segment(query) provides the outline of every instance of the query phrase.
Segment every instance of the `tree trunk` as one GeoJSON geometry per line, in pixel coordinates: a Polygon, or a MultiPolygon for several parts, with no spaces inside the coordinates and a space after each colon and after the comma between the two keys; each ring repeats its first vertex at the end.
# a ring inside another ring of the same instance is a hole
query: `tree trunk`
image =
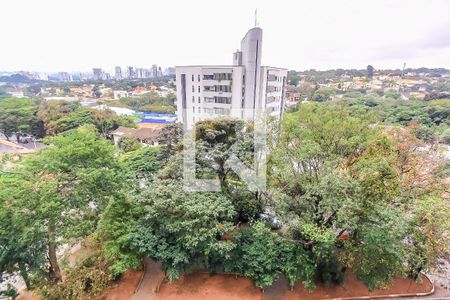
{"type": "Polygon", "coordinates": [[[19,270],[20,274],[24,281],[26,286],[27,290],[29,290],[31,289],[31,285],[27,270],[26,269],[25,264],[23,262],[19,262],[19,270]]]}
{"type": "Polygon", "coordinates": [[[20,143],[20,134],[16,133],[16,139],[17,143],[20,143]]]}
{"type": "Polygon", "coordinates": [[[57,282],[58,281],[62,281],[62,277],[59,265],[58,264],[56,250],[57,246],[56,244],[55,231],[56,227],[54,222],[55,221],[51,220],[48,227],[48,258],[50,266],[50,277],[57,282]]]}

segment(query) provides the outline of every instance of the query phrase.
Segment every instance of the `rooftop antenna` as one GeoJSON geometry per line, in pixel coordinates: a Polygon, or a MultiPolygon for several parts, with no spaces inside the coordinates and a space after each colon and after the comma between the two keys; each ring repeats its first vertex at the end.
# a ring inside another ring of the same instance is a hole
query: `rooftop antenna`
{"type": "Polygon", "coordinates": [[[258,23],[257,22],[257,9],[255,9],[255,26],[256,28],[258,23]]]}

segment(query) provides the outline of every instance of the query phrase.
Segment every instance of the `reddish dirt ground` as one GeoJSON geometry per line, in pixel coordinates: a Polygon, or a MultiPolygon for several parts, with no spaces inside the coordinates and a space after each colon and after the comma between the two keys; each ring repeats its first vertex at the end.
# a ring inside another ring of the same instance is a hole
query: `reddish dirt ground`
{"type": "Polygon", "coordinates": [[[194,273],[185,276],[179,281],[172,283],[165,282],[161,285],[160,290],[155,299],[162,300],[194,300],[203,299],[226,300],[261,300],[261,291],[253,283],[250,279],[242,277],[236,277],[232,275],[223,275],[223,274],[211,276],[206,273],[194,273]]]}
{"type": "Polygon", "coordinates": [[[15,299],[20,300],[40,300],[40,297],[34,294],[33,292],[29,291],[21,291],[19,297],[15,299]]]}
{"type": "MultiPolygon", "coordinates": [[[[230,300],[295,300],[329,299],[396,294],[412,294],[405,299],[413,299],[412,295],[416,293],[425,293],[431,291],[432,287],[431,283],[424,277],[421,284],[412,280],[399,278],[394,280],[392,284],[385,289],[369,292],[362,282],[356,278],[354,274],[347,271],[345,277],[345,284],[341,286],[332,286],[328,287],[318,284],[316,289],[310,293],[300,284],[291,291],[286,279],[282,277],[263,293],[247,278],[222,274],[211,276],[207,273],[197,272],[184,276],[178,281],[173,283],[163,282],[158,293],[153,290],[145,289],[145,295],[140,295],[139,299],[164,300],[230,300]]],[[[139,293],[133,294],[142,276],[142,271],[127,271],[119,281],[109,288],[101,295],[91,300],[122,300],[135,299],[139,293]]],[[[22,293],[18,300],[40,300],[36,296],[30,293],[22,293]]],[[[435,294],[430,296],[430,299],[450,299],[450,297],[435,294]]],[[[140,286],[145,286],[145,281],[140,286]]]]}
{"type": "Polygon", "coordinates": [[[120,300],[131,299],[134,294],[135,290],[138,285],[141,278],[143,274],[143,271],[138,271],[130,270],[123,274],[122,278],[116,283],[106,289],[102,294],[102,295],[92,299],[93,300],[120,300]]]}
{"type": "MultiPolygon", "coordinates": [[[[121,279],[109,287],[100,295],[91,300],[120,300],[131,299],[140,280],[144,272],[139,271],[130,270],[124,273],[121,279]]],[[[32,291],[21,291],[19,296],[16,300],[41,300],[41,298],[32,291]]]]}
{"type": "Polygon", "coordinates": [[[399,278],[395,279],[386,289],[376,290],[369,292],[362,281],[358,280],[354,274],[347,271],[345,274],[345,282],[344,286],[334,285],[327,287],[318,283],[316,290],[310,292],[304,288],[301,284],[296,285],[293,291],[290,291],[287,279],[281,278],[272,286],[266,289],[262,299],[273,300],[284,299],[288,300],[299,299],[305,300],[344,298],[370,296],[377,296],[395,294],[409,294],[413,295],[417,293],[426,293],[432,291],[432,284],[423,276],[421,284],[411,279],[399,278]]]}

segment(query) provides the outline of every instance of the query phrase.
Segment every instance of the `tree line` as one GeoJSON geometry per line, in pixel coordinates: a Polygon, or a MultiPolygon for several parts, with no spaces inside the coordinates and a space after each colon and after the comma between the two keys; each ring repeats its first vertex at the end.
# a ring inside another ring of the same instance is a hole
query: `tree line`
{"type": "Polygon", "coordinates": [[[163,129],[159,138],[161,146],[155,148],[139,147],[118,152],[96,124],[87,122],[53,134],[44,140],[50,146],[20,161],[3,161],[0,170],[0,271],[19,272],[29,288],[37,288],[45,299],[83,299],[95,294],[130,268],[138,268],[144,256],[159,260],[168,280],[177,280],[182,273],[202,269],[211,272],[232,272],[251,278],[260,289],[269,286],[281,275],[287,278],[291,286],[302,284],[312,290],[318,281],[328,284],[343,283],[345,272],[352,270],[371,290],[384,286],[397,276],[418,277],[420,272],[434,267],[439,257],[449,250],[450,210],[442,194],[445,188],[440,177],[448,171],[445,165],[428,159],[427,153],[417,151],[423,144],[410,127],[386,126],[377,122],[377,116],[369,111],[357,113],[347,107],[322,104],[301,104],[297,111],[285,114],[281,127],[275,126],[269,134],[268,190],[253,193],[225,161],[234,154],[251,167],[253,161],[253,124],[244,121],[225,119],[198,122],[196,128],[196,178],[219,179],[221,192],[188,192],[183,187],[183,152],[182,133],[179,125],[171,125],[163,129]],[[74,267],[62,266],[57,250],[63,245],[80,241],[90,244],[95,251],[74,267]]]}

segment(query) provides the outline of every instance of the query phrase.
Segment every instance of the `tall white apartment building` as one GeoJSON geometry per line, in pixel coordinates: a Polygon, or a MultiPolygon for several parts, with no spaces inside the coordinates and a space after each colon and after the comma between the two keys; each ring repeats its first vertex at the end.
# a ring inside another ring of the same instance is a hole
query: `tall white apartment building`
{"type": "Polygon", "coordinates": [[[198,121],[202,120],[228,116],[248,120],[255,118],[255,111],[264,109],[270,115],[281,117],[284,106],[285,89],[287,74],[287,69],[261,66],[262,40],[262,28],[255,27],[248,31],[242,40],[240,49],[233,54],[233,65],[222,65],[176,66],[177,103],[177,116],[179,121],[189,128],[198,121]]]}

